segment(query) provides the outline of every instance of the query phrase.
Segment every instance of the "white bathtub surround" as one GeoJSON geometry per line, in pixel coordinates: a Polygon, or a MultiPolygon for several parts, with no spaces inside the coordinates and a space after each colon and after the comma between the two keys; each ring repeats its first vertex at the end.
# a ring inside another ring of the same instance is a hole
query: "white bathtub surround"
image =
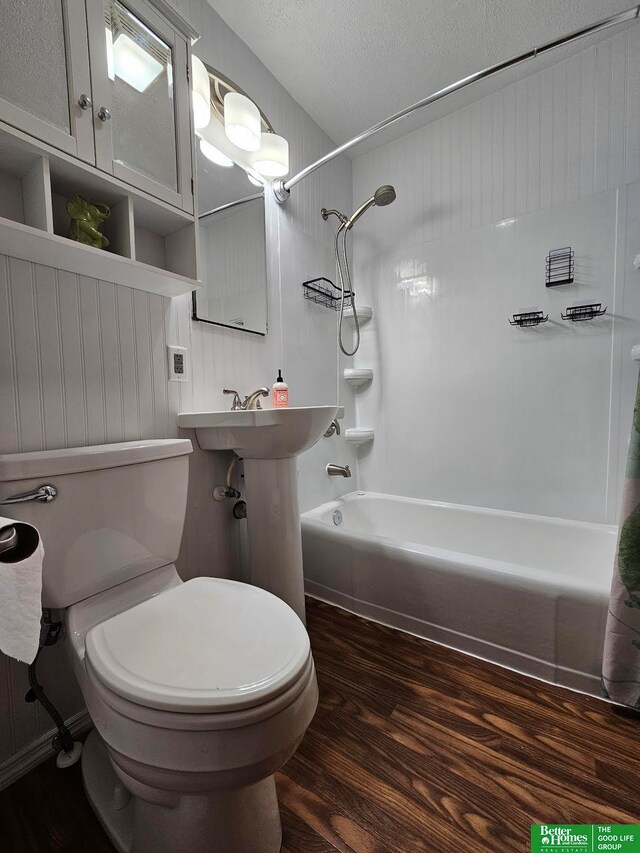
{"type": "Polygon", "coordinates": [[[369,455],[359,463],[360,486],[368,490],[596,522],[616,522],[625,439],[634,379],[627,352],[637,336],[640,302],[631,260],[636,247],[634,234],[640,214],[640,181],[627,187],[596,194],[539,212],[512,218],[508,226],[489,225],[361,259],[359,270],[375,292],[377,307],[372,323],[364,329],[358,360],[375,370],[377,380],[355,396],[357,423],[375,429],[376,440],[369,455]],[[571,245],[576,257],[575,285],[545,288],[545,256],[556,245],[571,245]],[[579,298],[609,306],[607,315],[584,323],[565,323],[559,314],[579,298]],[[550,321],[531,330],[510,326],[507,319],[526,305],[539,304],[550,321]],[[411,449],[410,459],[398,460],[397,448],[411,449]],[[415,439],[415,424],[420,423],[421,438],[415,439]]]}
{"type": "MultiPolygon", "coordinates": [[[[637,253],[640,212],[640,25],[636,25],[400,139],[354,159],[354,197],[358,198],[382,180],[394,184],[398,200],[381,214],[364,217],[354,232],[354,286],[360,301],[373,306],[373,320],[362,331],[362,345],[353,366],[374,368],[376,380],[355,396],[357,424],[377,431],[370,453],[359,462],[360,487],[368,490],[596,522],[615,523],[636,377],[627,357],[640,321],[640,292],[633,262],[637,253]],[[575,253],[575,284],[545,289],[545,259],[551,249],[570,245],[575,253]],[[560,321],[560,312],[581,299],[608,305],[608,314],[596,321],[574,324],[560,321]],[[540,305],[549,315],[549,322],[530,330],[509,327],[508,318],[528,305],[540,305]],[[410,435],[416,423],[422,428],[420,442],[410,435]]],[[[535,70],[535,61],[522,68],[523,75],[535,70]]]]}
{"type": "Polygon", "coordinates": [[[368,493],[357,492],[306,513],[302,517],[306,586],[308,593],[372,619],[544,680],[598,696],[603,639],[617,531],[616,527],[368,493]],[[333,522],[336,509],[342,513],[341,524],[333,522]]]}

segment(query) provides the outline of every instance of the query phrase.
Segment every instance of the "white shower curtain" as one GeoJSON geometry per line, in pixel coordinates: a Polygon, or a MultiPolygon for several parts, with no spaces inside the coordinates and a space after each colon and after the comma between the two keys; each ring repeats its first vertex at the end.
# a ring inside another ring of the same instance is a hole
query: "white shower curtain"
{"type": "Polygon", "coordinates": [[[622,504],[620,516],[620,529],[615,568],[612,583],[605,639],[602,676],[602,692],[605,697],[622,704],[640,709],[640,381],[639,377],[628,455],[622,504]]]}

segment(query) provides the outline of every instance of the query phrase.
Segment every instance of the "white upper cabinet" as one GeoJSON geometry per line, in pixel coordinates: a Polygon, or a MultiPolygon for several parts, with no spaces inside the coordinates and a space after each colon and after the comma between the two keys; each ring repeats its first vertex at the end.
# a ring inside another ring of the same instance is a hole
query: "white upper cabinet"
{"type": "Polygon", "coordinates": [[[193,212],[192,167],[189,107],[188,48],[186,39],[162,16],[144,0],[87,0],[89,51],[92,85],[96,164],[102,170],[148,193],[188,212],[193,212]]]}
{"type": "Polygon", "coordinates": [[[84,0],[3,0],[0,4],[0,119],[42,141],[87,162],[94,163],[95,159],[91,105],[91,88],[84,0]]]}
{"type": "Polygon", "coordinates": [[[0,120],[53,147],[83,161],[157,199],[189,213],[193,213],[193,170],[188,69],[190,32],[181,32],[176,24],[179,19],[164,0],[0,0],[0,120]]]}

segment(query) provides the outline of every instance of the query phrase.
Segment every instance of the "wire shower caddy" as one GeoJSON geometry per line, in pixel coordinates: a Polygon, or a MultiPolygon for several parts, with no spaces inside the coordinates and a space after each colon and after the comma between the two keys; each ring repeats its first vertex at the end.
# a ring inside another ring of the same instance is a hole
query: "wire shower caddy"
{"type": "MultiPolygon", "coordinates": [[[[309,300],[319,305],[338,311],[342,296],[342,289],[326,277],[319,277],[302,283],[304,298],[309,300]]],[[[348,290],[344,293],[345,302],[351,299],[352,291],[348,290]]]]}

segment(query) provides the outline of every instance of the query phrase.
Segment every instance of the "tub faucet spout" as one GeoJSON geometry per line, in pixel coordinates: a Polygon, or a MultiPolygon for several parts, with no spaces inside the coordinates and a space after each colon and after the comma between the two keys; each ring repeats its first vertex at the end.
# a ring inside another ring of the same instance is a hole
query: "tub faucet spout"
{"type": "Polygon", "coordinates": [[[326,467],[326,473],[330,476],[341,476],[345,478],[350,478],[352,475],[349,466],[341,466],[334,463],[329,463],[326,467]]]}

